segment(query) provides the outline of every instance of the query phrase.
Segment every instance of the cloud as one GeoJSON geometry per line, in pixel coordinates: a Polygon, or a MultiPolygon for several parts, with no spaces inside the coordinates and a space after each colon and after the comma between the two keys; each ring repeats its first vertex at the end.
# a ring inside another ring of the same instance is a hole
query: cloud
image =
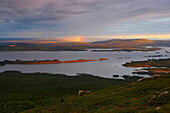
{"type": "MultiPolygon", "coordinates": [[[[38,29],[40,35],[44,33],[40,33],[46,31],[46,32],[50,32],[52,36],[55,35],[62,36],[66,35],[67,36],[71,35],[72,36],[77,34],[90,35],[96,35],[100,34],[107,35],[105,34],[113,35],[111,34],[121,35],[121,32],[125,31],[130,33],[138,33],[138,32],[145,33],[145,28],[149,29],[150,33],[154,33],[155,31],[150,29],[154,28],[145,24],[140,23],[147,23],[157,20],[161,25],[161,20],[170,17],[170,0],[0,0],[0,30],[5,33],[6,31],[6,37],[8,33],[16,32],[20,32],[24,30],[31,31],[38,29]],[[142,25],[142,27],[136,25],[136,23],[142,25]],[[127,25],[131,26],[129,30],[127,25]],[[139,32],[135,29],[139,28],[139,32]],[[123,25],[125,27],[119,27],[123,25]],[[61,31],[66,31],[62,33],[61,31]],[[132,32],[132,31],[136,31],[137,32],[132,32]]],[[[162,29],[169,27],[166,25],[162,26],[156,25],[162,29]]],[[[164,32],[168,32],[166,28],[164,32]]],[[[155,32],[160,32],[158,30],[155,32]]]]}
{"type": "Polygon", "coordinates": [[[102,3],[103,5],[105,1],[106,0],[100,0],[102,1],[98,2],[95,0],[85,0],[87,1],[79,0],[1,0],[0,3],[0,9],[1,21],[4,20],[4,22],[8,22],[25,23],[39,23],[46,22],[44,23],[55,22],[59,22],[70,17],[86,13],[92,12],[98,9],[98,4],[102,3]]]}

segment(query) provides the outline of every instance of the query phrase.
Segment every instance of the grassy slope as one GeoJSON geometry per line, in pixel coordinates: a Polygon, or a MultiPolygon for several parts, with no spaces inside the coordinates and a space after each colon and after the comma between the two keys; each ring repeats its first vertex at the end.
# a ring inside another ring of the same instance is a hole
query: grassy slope
{"type": "Polygon", "coordinates": [[[77,95],[78,90],[88,90],[92,91],[105,88],[110,86],[124,84],[128,82],[135,81],[140,78],[136,77],[130,78],[125,78],[128,80],[118,80],[103,78],[86,74],[81,74],[78,76],[68,76],[60,74],[35,73],[30,73],[10,72],[6,72],[4,73],[0,73],[0,113],[19,112],[34,108],[52,105],[59,104],[62,100],[62,98],[68,98],[68,97],[73,95],[77,95]]]}
{"type": "Polygon", "coordinates": [[[73,96],[65,98],[63,99],[66,101],[56,104],[57,105],[47,106],[42,108],[32,109],[24,112],[33,112],[38,113],[36,112],[41,112],[48,113],[46,112],[66,113],[81,113],[83,112],[92,113],[96,112],[101,113],[110,113],[108,112],[115,113],[139,113],[137,112],[146,113],[144,112],[151,113],[168,113],[169,110],[170,112],[170,95],[169,93],[164,95],[165,96],[158,96],[154,99],[153,100],[154,95],[158,95],[162,92],[169,91],[170,91],[170,85],[169,87],[170,79],[170,74],[166,74],[161,77],[152,79],[150,78],[144,81],[140,82],[135,82],[135,84],[131,83],[115,87],[116,86],[97,91],[93,92],[90,94],[82,96],[73,96]],[[157,107],[161,107],[160,109],[157,107]]]}

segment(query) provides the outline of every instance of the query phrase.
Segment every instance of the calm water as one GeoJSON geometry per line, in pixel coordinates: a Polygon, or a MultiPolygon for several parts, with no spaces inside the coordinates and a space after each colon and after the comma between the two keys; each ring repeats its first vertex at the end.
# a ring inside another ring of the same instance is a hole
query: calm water
{"type": "MultiPolygon", "coordinates": [[[[0,52],[0,60],[14,60],[18,59],[25,60],[33,60],[35,59],[40,60],[44,60],[46,59],[51,60],[55,59],[64,60],[87,59],[89,59],[108,58],[110,60],[104,61],[90,62],[78,63],[58,64],[53,64],[33,65],[10,65],[0,66],[0,72],[2,72],[8,70],[18,70],[22,72],[40,72],[55,73],[59,73],[71,75],[75,75],[77,73],[87,73],[99,76],[110,78],[112,78],[112,75],[116,74],[121,75],[132,75],[132,71],[136,68],[127,68],[122,66],[123,63],[130,61],[147,60],[145,59],[149,59],[143,56],[152,55],[167,55],[167,57],[159,57],[159,58],[170,58],[170,53],[166,53],[165,50],[170,51],[170,48],[165,48],[159,51],[161,53],[156,53],[156,51],[152,52],[93,52],[87,51],[75,52],[71,51],[57,52],[29,51],[19,52],[0,52]],[[125,57],[131,57],[129,58],[124,59],[126,58],[125,57]],[[119,58],[124,58],[122,59],[117,59],[119,58]]],[[[153,58],[158,58],[157,56],[153,58]]]]}

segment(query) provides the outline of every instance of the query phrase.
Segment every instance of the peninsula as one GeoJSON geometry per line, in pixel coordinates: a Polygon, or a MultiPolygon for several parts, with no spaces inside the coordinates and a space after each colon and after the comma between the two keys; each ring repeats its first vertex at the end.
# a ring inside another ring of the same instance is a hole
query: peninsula
{"type": "Polygon", "coordinates": [[[145,67],[145,68],[138,70],[134,72],[131,73],[136,74],[142,74],[153,75],[157,74],[161,75],[166,73],[170,73],[170,58],[166,59],[151,59],[151,60],[149,59],[145,61],[134,61],[128,62],[124,64],[123,65],[123,66],[128,67],[145,67]]]}
{"type": "Polygon", "coordinates": [[[123,65],[123,66],[128,67],[170,67],[170,58],[166,59],[150,59],[143,61],[135,61],[127,62],[124,64],[123,65]]]}

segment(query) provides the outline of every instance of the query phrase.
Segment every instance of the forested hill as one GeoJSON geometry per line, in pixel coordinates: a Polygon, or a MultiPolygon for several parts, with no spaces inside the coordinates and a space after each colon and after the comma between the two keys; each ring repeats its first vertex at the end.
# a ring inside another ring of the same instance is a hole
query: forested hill
{"type": "Polygon", "coordinates": [[[37,73],[22,73],[18,71],[7,71],[0,74],[0,101],[0,113],[18,113],[22,112],[31,113],[97,113],[159,113],[168,113],[170,106],[170,88],[169,84],[170,78],[170,74],[157,75],[147,78],[124,76],[125,80],[117,79],[113,79],[103,78],[87,74],[79,74],[76,76],[70,76],[59,74],[37,73]],[[90,94],[78,95],[79,90],[90,91],[90,94]]]}
{"type": "Polygon", "coordinates": [[[27,113],[31,112],[35,113],[40,112],[45,113],[49,112],[54,113],[168,113],[170,106],[170,88],[169,84],[170,78],[170,74],[165,74],[161,76],[153,76],[149,78],[145,78],[141,79],[136,82],[123,85],[116,87],[111,87],[93,92],[90,94],[85,95],[81,96],[74,96],[67,98],[63,98],[63,101],[54,105],[42,107],[25,111],[27,113]]]}

